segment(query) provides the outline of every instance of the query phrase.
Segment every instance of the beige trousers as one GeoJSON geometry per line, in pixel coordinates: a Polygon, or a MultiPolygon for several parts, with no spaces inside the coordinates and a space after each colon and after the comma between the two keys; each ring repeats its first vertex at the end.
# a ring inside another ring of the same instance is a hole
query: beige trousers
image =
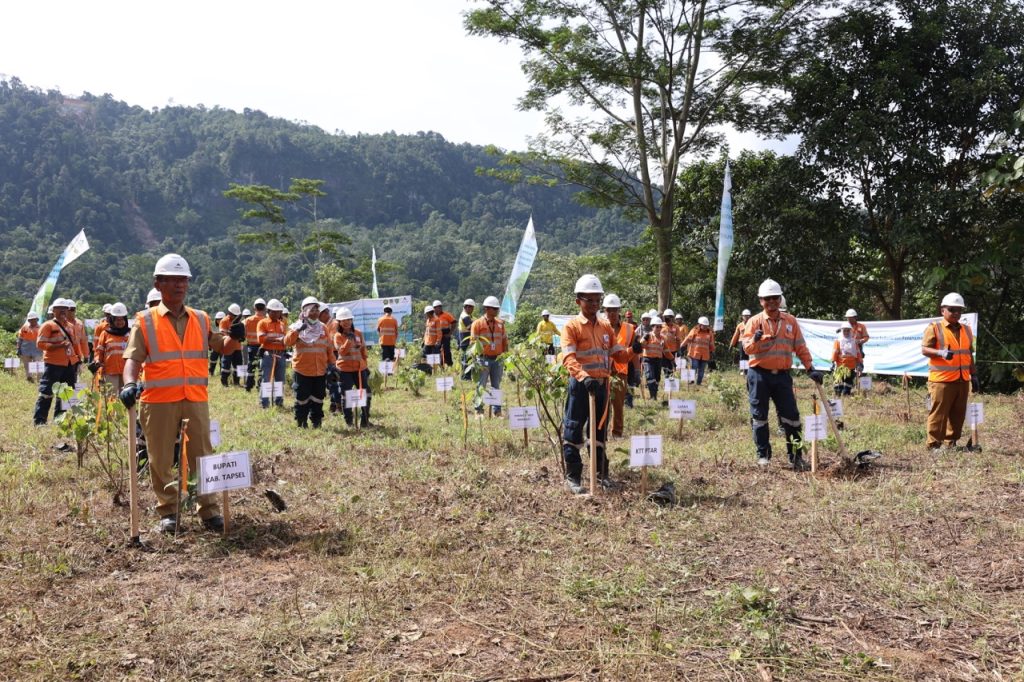
{"type": "Polygon", "coordinates": [[[932,404],[927,420],[927,446],[935,448],[939,447],[944,441],[949,444],[954,444],[961,436],[970,395],[970,382],[960,380],[951,382],[929,382],[928,386],[932,404]]]}

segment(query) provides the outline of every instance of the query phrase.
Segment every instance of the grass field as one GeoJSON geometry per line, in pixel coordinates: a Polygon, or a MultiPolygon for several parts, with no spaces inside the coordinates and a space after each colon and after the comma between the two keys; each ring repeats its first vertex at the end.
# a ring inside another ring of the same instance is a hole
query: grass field
{"type": "MultiPolygon", "coordinates": [[[[904,393],[878,385],[871,396],[846,400],[845,438],[850,450],[879,449],[885,457],[859,478],[798,474],[784,469],[784,439],[773,432],[776,457],[767,473],[756,469],[745,404],[727,406],[742,378],[730,371],[719,389],[701,389],[697,419],[684,425],[681,439],[660,406],[651,431],[667,437],[666,466],[652,471],[652,483],[674,481],[680,504],[666,509],[640,499],[638,474],[626,468],[625,440],[612,441],[613,476],[627,482],[622,492],[573,499],[563,487],[553,449],[535,430],[529,450],[503,420],[472,420],[464,449],[461,410],[453,396],[392,390],[374,397],[374,429],[355,432],[331,415],[320,432],[296,430],[290,412],[256,410],[257,398],[238,389],[211,388],[211,411],[224,430],[221,450],[248,449],[253,455],[258,487],[232,496],[235,527],[225,539],[200,530],[194,516],[179,539],[158,535],[148,477],[142,487],[144,537],[154,551],[128,548],[128,510],[113,506],[108,482],[92,457],[80,471],[53,427],[31,428],[34,386],[2,374],[0,413],[0,679],[337,679],[554,680],[709,679],[762,680],[1024,680],[1024,396],[985,396],[984,452],[931,455],[924,450],[924,391],[912,392],[912,421],[901,420],[904,393]],[[275,487],[290,507],[278,515],[261,493],[275,487]]],[[[803,414],[810,410],[811,385],[801,378],[797,389],[803,414]]],[[[642,430],[638,409],[627,416],[627,433],[642,430]]],[[[826,463],[836,459],[833,441],[822,454],[826,463]]]]}

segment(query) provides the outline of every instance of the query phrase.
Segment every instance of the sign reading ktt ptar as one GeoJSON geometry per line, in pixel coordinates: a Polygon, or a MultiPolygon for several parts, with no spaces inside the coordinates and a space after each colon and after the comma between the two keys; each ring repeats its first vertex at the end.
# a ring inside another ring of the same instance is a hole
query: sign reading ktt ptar
{"type": "Polygon", "coordinates": [[[204,456],[198,459],[199,467],[199,494],[207,494],[252,487],[252,475],[248,451],[238,451],[204,456]]]}
{"type": "Polygon", "coordinates": [[[630,462],[630,467],[653,466],[660,466],[662,463],[662,435],[640,435],[631,437],[630,462]]]}

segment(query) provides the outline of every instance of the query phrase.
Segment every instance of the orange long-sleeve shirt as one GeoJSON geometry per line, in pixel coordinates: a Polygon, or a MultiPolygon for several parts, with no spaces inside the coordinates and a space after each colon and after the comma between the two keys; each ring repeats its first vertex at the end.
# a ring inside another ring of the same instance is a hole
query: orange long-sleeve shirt
{"type": "Polygon", "coordinates": [[[336,366],[340,370],[346,372],[360,371],[367,368],[367,352],[362,333],[358,330],[353,328],[347,333],[340,329],[334,334],[333,341],[337,356],[336,366]]]}
{"type": "Polygon", "coordinates": [[[268,317],[263,318],[257,325],[257,340],[261,347],[266,351],[279,352],[285,350],[284,338],[287,332],[287,323],[282,319],[275,321],[268,317]]]}
{"type": "Polygon", "coordinates": [[[43,351],[43,361],[48,364],[66,366],[78,363],[83,359],[75,342],[75,333],[72,326],[67,322],[61,323],[66,334],[56,320],[48,320],[41,325],[36,343],[37,347],[43,351]]]}
{"type": "Polygon", "coordinates": [[[687,354],[691,359],[702,360],[709,360],[714,351],[714,336],[710,329],[702,331],[699,327],[696,327],[689,332],[683,341],[683,345],[687,346],[687,354]]]}
{"type": "Polygon", "coordinates": [[[332,341],[327,335],[326,329],[322,324],[319,338],[311,343],[303,341],[299,336],[299,331],[290,329],[285,336],[284,341],[285,346],[294,346],[295,350],[292,360],[293,367],[296,372],[305,376],[322,376],[326,374],[328,366],[335,361],[335,353],[332,341]]]}
{"type": "Polygon", "coordinates": [[[504,321],[496,317],[491,321],[486,315],[472,322],[470,334],[472,343],[479,339],[483,342],[482,354],[489,358],[494,358],[508,351],[508,341],[504,321]]]}
{"type": "Polygon", "coordinates": [[[743,349],[750,357],[750,367],[758,367],[769,370],[789,370],[792,366],[792,357],[795,352],[808,370],[813,368],[811,355],[795,317],[780,311],[776,319],[770,319],[764,311],[752,317],[745,326],[742,338],[743,349]],[[760,328],[764,333],[760,341],[754,341],[754,334],[760,328]]]}
{"type": "Polygon", "coordinates": [[[580,381],[589,378],[601,379],[609,377],[612,360],[629,362],[629,350],[619,345],[614,330],[606,319],[597,316],[593,322],[580,313],[565,324],[561,338],[562,350],[562,362],[572,377],[580,381]]]}
{"type": "Polygon", "coordinates": [[[109,327],[96,338],[94,345],[94,351],[95,361],[102,365],[104,376],[119,376],[123,373],[125,361],[124,354],[128,340],[128,334],[118,335],[112,333],[109,327]]]}

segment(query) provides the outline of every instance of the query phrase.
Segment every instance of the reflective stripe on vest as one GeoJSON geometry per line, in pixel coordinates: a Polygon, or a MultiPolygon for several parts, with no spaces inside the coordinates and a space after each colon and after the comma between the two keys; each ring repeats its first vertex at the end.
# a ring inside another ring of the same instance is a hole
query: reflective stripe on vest
{"type": "Polygon", "coordinates": [[[938,350],[951,350],[954,356],[949,360],[939,357],[929,356],[929,381],[940,382],[950,382],[962,379],[966,381],[970,381],[970,370],[972,362],[972,353],[973,339],[971,329],[962,323],[959,337],[954,337],[952,331],[939,323],[933,323],[933,328],[936,338],[936,346],[938,350]],[[949,340],[954,342],[958,347],[954,348],[948,344],[945,334],[949,332],[949,340]]]}
{"type": "Polygon", "coordinates": [[[207,314],[186,307],[188,317],[184,338],[178,336],[174,323],[158,314],[155,307],[138,313],[137,319],[148,354],[145,361],[145,390],[142,395],[141,401],[151,403],[165,403],[182,401],[203,402],[207,401],[208,363],[210,324],[207,314]]]}

